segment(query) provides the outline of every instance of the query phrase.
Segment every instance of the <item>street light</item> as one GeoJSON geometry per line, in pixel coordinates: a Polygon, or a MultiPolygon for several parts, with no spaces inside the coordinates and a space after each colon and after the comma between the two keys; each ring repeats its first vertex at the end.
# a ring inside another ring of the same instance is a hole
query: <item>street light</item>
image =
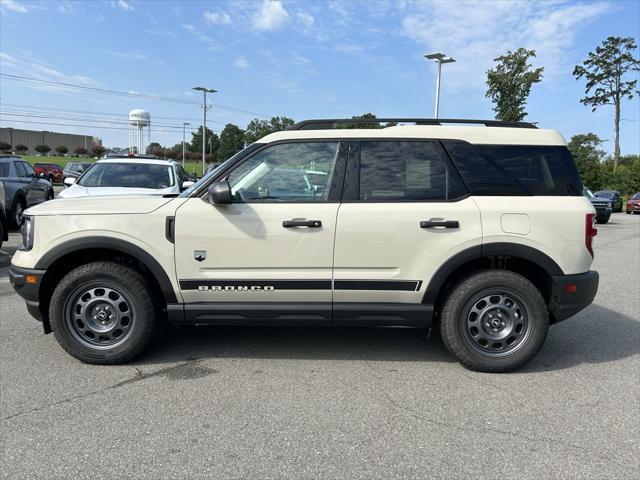
{"type": "Polygon", "coordinates": [[[434,118],[438,119],[439,113],[439,105],[440,87],[441,69],[441,65],[447,63],[454,63],[456,60],[452,57],[446,57],[445,54],[438,52],[423,55],[430,60],[435,60],[438,64],[438,70],[436,86],[435,112],[434,118]]]}
{"type": "Polygon", "coordinates": [[[202,173],[204,176],[205,170],[206,144],[206,112],[208,108],[206,101],[206,97],[207,93],[215,93],[218,91],[216,90],[204,87],[193,87],[193,90],[199,91],[203,91],[203,112],[202,149],[202,173]]]}
{"type": "Polygon", "coordinates": [[[191,124],[187,122],[183,122],[183,131],[182,150],[182,164],[184,168],[185,162],[185,152],[186,148],[185,137],[185,128],[187,125],[191,125],[191,124]]]}

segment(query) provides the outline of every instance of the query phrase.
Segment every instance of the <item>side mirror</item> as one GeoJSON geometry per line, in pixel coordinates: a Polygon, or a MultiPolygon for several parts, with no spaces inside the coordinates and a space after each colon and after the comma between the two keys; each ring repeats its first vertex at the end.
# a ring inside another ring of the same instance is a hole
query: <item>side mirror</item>
{"type": "Polygon", "coordinates": [[[73,185],[76,181],[77,180],[73,177],[66,177],[63,182],[65,186],[69,187],[73,185]]]}
{"type": "Polygon", "coordinates": [[[192,186],[196,182],[190,181],[184,181],[183,183],[182,181],[181,188],[183,190],[185,190],[192,186]]]}
{"type": "Polygon", "coordinates": [[[219,181],[213,183],[208,189],[208,196],[209,202],[215,205],[226,205],[231,204],[233,199],[231,189],[229,183],[226,181],[219,181]]]}

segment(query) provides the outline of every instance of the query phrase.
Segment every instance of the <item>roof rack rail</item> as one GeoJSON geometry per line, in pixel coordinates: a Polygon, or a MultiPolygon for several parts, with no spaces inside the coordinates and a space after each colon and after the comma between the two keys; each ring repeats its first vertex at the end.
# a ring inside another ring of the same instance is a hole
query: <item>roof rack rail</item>
{"type": "Polygon", "coordinates": [[[487,127],[497,127],[528,128],[537,129],[537,126],[528,122],[489,120],[457,119],[428,118],[350,118],[346,119],[314,119],[301,121],[288,128],[290,130],[317,130],[337,128],[338,125],[360,124],[364,123],[368,124],[385,123],[414,123],[417,125],[424,125],[441,126],[444,124],[468,124],[483,125],[487,127]]]}

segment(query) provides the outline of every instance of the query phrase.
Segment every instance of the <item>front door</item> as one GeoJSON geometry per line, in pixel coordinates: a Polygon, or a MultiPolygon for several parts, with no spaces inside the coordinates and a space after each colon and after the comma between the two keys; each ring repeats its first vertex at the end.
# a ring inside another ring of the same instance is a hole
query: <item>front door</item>
{"type": "Polygon", "coordinates": [[[219,317],[226,323],[233,320],[232,309],[238,309],[236,317],[240,321],[247,319],[246,309],[255,304],[254,318],[286,319],[286,312],[269,313],[270,305],[275,309],[307,303],[307,310],[313,310],[314,304],[325,313],[312,319],[331,321],[333,247],[339,196],[346,160],[347,143],[335,141],[306,141],[274,144],[264,147],[236,166],[226,178],[232,188],[233,202],[229,205],[213,205],[204,198],[190,198],[176,211],[175,226],[176,270],[184,302],[202,311],[203,322],[214,323],[222,304],[229,307],[219,317]]]}

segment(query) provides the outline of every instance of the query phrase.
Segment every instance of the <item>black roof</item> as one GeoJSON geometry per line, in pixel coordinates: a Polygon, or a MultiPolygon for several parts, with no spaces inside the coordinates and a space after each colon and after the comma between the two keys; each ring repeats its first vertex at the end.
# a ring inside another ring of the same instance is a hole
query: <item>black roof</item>
{"type": "Polygon", "coordinates": [[[312,119],[301,121],[289,127],[289,130],[314,130],[339,128],[340,125],[359,124],[367,123],[371,124],[382,123],[414,123],[417,125],[436,125],[441,126],[447,124],[458,124],[481,125],[489,127],[531,128],[536,130],[537,126],[528,122],[489,120],[429,118],[371,118],[366,117],[362,118],[328,119],[312,119]]]}

